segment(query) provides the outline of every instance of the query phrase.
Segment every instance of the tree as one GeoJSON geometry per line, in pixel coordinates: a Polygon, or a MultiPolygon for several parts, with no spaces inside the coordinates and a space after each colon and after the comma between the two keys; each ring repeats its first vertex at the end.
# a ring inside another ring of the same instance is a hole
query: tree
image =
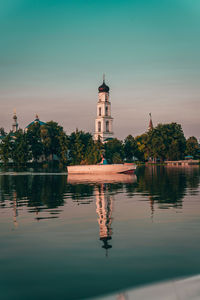
{"type": "Polygon", "coordinates": [[[62,126],[60,126],[55,122],[51,121],[46,123],[46,124],[41,126],[41,138],[46,159],[49,160],[47,159],[53,160],[54,156],[55,155],[56,155],[61,163],[66,163],[67,161],[68,142],[68,138],[64,131],[62,126]]]}
{"type": "Polygon", "coordinates": [[[68,149],[69,141],[68,137],[63,130],[60,134],[59,139],[59,147],[60,145],[59,152],[57,154],[59,158],[61,163],[66,164],[68,161],[68,149]]]}
{"type": "Polygon", "coordinates": [[[12,159],[14,164],[21,165],[19,164],[23,165],[27,163],[32,157],[30,150],[29,144],[28,143],[27,134],[25,133],[20,129],[13,135],[12,149],[11,153],[11,157],[12,159]]]}
{"type": "Polygon", "coordinates": [[[13,139],[12,137],[12,133],[10,133],[3,138],[1,143],[0,144],[0,157],[4,164],[7,164],[11,158],[12,148],[13,139]]]}
{"type": "Polygon", "coordinates": [[[135,140],[137,144],[137,147],[138,151],[136,156],[139,160],[143,161],[147,160],[150,155],[150,151],[148,143],[147,144],[148,139],[148,135],[149,134],[145,133],[141,135],[136,137],[135,140]]]}
{"type": "Polygon", "coordinates": [[[193,136],[191,137],[189,137],[186,142],[186,155],[191,155],[195,158],[199,158],[200,156],[200,149],[197,138],[193,136]]]}
{"type": "Polygon", "coordinates": [[[0,130],[0,137],[5,137],[7,133],[5,131],[3,127],[1,127],[0,130]]]}
{"type": "Polygon", "coordinates": [[[44,147],[42,142],[41,133],[41,125],[37,122],[29,126],[29,127],[27,131],[27,137],[28,143],[30,147],[30,151],[33,158],[33,160],[37,162],[41,157],[44,153],[44,147]]]}
{"type": "Polygon", "coordinates": [[[124,152],[126,160],[131,161],[133,160],[133,157],[137,157],[138,159],[139,153],[138,146],[136,141],[132,135],[129,135],[125,138],[124,143],[124,152]]]}
{"type": "Polygon", "coordinates": [[[84,133],[86,132],[76,130],[74,133],[73,131],[69,137],[69,156],[72,165],[88,163],[88,157],[87,157],[89,153],[87,150],[88,148],[92,149],[94,147],[93,143],[92,135],[89,133],[84,133]]]}
{"type": "Polygon", "coordinates": [[[146,150],[148,153],[149,157],[158,158],[162,161],[166,159],[169,160],[176,160],[183,159],[186,145],[186,140],[184,136],[183,131],[180,124],[174,123],[170,123],[172,124],[158,124],[158,126],[149,132],[147,133],[146,150]]]}
{"type": "Polygon", "coordinates": [[[124,158],[124,152],[123,145],[122,141],[119,140],[115,138],[111,140],[110,140],[106,143],[105,144],[105,156],[109,163],[122,163],[124,158]]]}

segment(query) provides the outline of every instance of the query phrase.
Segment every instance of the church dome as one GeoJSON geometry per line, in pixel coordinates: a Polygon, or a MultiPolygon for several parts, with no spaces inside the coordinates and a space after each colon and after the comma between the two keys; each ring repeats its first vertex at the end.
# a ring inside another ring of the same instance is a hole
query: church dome
{"type": "Polygon", "coordinates": [[[28,130],[29,127],[34,124],[38,123],[40,126],[45,125],[46,125],[46,123],[42,121],[40,121],[40,120],[37,114],[36,113],[35,120],[31,122],[31,123],[26,126],[26,130],[28,130]]]}
{"type": "Polygon", "coordinates": [[[100,87],[99,85],[98,91],[99,89],[99,93],[106,92],[108,93],[109,91],[109,87],[105,84],[104,80],[103,83],[100,87]]]}

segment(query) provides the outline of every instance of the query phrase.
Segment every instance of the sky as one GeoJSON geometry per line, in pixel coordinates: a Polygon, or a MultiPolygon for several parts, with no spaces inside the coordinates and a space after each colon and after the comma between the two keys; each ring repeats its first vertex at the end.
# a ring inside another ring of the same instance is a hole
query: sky
{"type": "Polygon", "coordinates": [[[123,139],[130,133],[134,136],[144,133],[148,127],[150,111],[153,118],[153,124],[177,122],[181,124],[186,137],[193,135],[200,139],[200,120],[199,116],[200,108],[200,4],[199,0],[66,0],[0,0],[0,127],[4,127],[7,131],[11,129],[13,112],[16,108],[19,126],[23,128],[33,121],[37,112],[42,121],[54,120],[64,127],[68,135],[76,128],[93,133],[96,114],[96,106],[98,98],[98,87],[102,82],[103,72],[106,77],[106,82],[109,86],[115,137],[123,139]]]}

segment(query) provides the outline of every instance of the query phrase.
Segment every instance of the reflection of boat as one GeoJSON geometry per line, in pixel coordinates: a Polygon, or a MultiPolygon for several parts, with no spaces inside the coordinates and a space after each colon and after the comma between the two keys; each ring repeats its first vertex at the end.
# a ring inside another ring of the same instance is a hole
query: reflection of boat
{"type": "Polygon", "coordinates": [[[108,174],[127,173],[134,173],[134,172],[136,169],[136,165],[132,163],[125,163],[123,164],[110,164],[88,165],[80,165],[68,166],[68,174],[108,174]]]}
{"type": "Polygon", "coordinates": [[[67,179],[68,183],[72,184],[89,183],[131,183],[136,182],[137,178],[136,175],[120,174],[69,174],[67,179]]]}

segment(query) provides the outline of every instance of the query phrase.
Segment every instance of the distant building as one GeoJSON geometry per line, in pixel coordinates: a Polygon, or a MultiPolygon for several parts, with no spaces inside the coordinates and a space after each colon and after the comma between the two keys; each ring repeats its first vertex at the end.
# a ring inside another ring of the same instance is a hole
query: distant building
{"type": "Polygon", "coordinates": [[[31,123],[26,126],[25,131],[27,131],[30,126],[34,124],[39,123],[39,125],[42,125],[40,126],[45,125],[46,125],[46,123],[42,121],[40,121],[40,120],[37,114],[36,113],[35,120],[31,122],[31,123]]]}
{"type": "Polygon", "coordinates": [[[98,95],[97,112],[97,116],[95,122],[95,128],[94,139],[96,140],[100,139],[102,142],[106,142],[108,140],[113,138],[113,119],[111,116],[111,104],[109,100],[109,88],[105,83],[105,78],[103,78],[103,83],[98,89],[98,95]]]}
{"type": "Polygon", "coordinates": [[[148,131],[153,130],[153,126],[152,117],[151,113],[149,113],[150,118],[149,122],[148,131]]]}
{"type": "Polygon", "coordinates": [[[13,119],[12,129],[13,133],[17,132],[18,128],[18,125],[16,112],[14,112],[13,119]]]}

